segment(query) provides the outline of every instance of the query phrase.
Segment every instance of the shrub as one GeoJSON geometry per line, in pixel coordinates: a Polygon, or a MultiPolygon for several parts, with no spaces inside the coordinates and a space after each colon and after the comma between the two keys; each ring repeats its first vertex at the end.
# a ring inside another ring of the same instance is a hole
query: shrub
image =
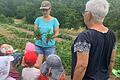
{"type": "Polygon", "coordinates": [[[57,42],[56,45],[56,49],[57,53],[60,57],[64,66],[65,70],[68,75],[71,73],[71,45],[72,41],[65,41],[61,42],[57,42]]]}
{"type": "Polygon", "coordinates": [[[115,59],[115,67],[116,69],[120,69],[120,56],[117,56],[115,59]]]}
{"type": "Polygon", "coordinates": [[[7,18],[8,22],[9,23],[13,24],[14,23],[14,19],[10,17],[7,18]]]}
{"type": "Polygon", "coordinates": [[[23,28],[31,31],[34,31],[34,27],[32,25],[21,23],[17,24],[15,24],[15,27],[23,28]]]}
{"type": "Polygon", "coordinates": [[[5,17],[5,16],[1,14],[0,17],[0,23],[14,23],[14,19],[10,17],[5,17]]]}
{"type": "Polygon", "coordinates": [[[62,38],[68,40],[72,40],[72,37],[65,33],[62,33],[57,37],[62,38]]]}
{"type": "Polygon", "coordinates": [[[7,18],[3,15],[1,13],[0,18],[0,23],[7,23],[7,18]]]}

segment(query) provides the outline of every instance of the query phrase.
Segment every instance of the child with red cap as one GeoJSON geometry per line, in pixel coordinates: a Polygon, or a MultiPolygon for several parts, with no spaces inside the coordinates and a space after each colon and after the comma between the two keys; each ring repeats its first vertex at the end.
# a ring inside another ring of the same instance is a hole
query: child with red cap
{"type": "Polygon", "coordinates": [[[36,62],[37,58],[37,54],[33,51],[30,51],[24,54],[24,59],[23,57],[24,61],[24,64],[25,62],[26,66],[27,67],[23,68],[22,73],[22,80],[37,80],[40,74],[40,70],[34,67],[34,65],[36,62]]]}

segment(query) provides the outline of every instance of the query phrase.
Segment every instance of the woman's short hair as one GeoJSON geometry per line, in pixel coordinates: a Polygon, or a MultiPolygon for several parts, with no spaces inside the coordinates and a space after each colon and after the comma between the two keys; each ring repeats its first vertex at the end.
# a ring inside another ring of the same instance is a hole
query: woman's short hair
{"type": "Polygon", "coordinates": [[[86,3],[86,7],[85,11],[87,11],[91,12],[92,16],[93,16],[93,20],[94,22],[98,22],[102,23],[105,17],[108,13],[109,9],[109,2],[108,4],[107,0],[90,0],[86,3]]]}

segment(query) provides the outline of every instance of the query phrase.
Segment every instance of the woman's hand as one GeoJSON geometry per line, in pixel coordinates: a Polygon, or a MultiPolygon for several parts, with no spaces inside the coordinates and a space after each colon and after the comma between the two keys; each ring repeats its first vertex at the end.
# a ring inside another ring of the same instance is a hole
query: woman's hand
{"type": "Polygon", "coordinates": [[[39,39],[41,39],[41,36],[36,36],[35,38],[38,40],[39,39]]]}
{"type": "Polygon", "coordinates": [[[48,33],[46,37],[46,43],[47,43],[53,38],[51,37],[55,34],[52,34],[48,33]]]}
{"type": "Polygon", "coordinates": [[[39,29],[38,29],[34,31],[35,38],[37,39],[41,39],[41,33],[39,29]]]}
{"type": "Polygon", "coordinates": [[[47,44],[51,39],[52,38],[47,38],[46,41],[47,44]]]}

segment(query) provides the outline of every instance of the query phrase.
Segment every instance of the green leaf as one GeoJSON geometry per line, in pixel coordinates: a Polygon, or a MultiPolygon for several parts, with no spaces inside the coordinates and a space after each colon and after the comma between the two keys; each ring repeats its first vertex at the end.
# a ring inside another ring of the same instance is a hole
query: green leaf
{"type": "Polygon", "coordinates": [[[120,77],[120,70],[117,70],[113,69],[112,72],[116,77],[120,77]]]}
{"type": "Polygon", "coordinates": [[[39,30],[39,29],[35,31],[34,30],[34,35],[37,36],[41,36],[41,34],[39,30]]]}

